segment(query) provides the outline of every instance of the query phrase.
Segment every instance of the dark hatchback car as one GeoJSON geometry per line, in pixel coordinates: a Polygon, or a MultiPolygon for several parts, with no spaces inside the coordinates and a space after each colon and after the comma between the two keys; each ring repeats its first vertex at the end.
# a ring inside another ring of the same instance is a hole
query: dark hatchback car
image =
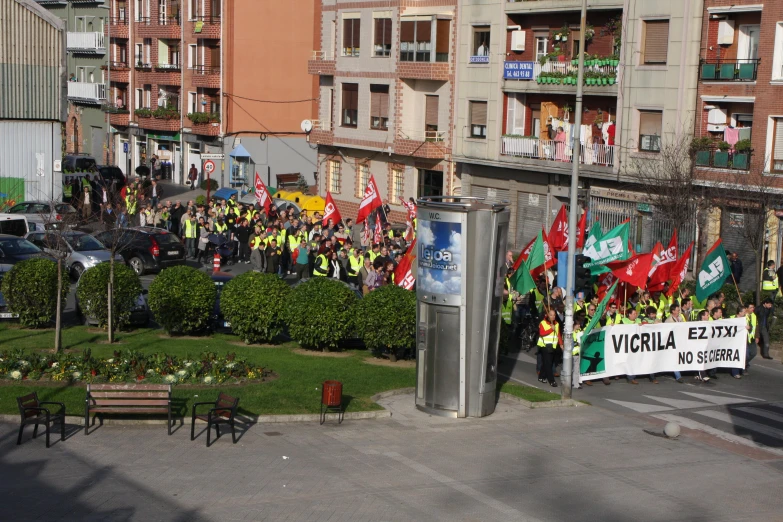
{"type": "Polygon", "coordinates": [[[98,164],[97,169],[101,177],[103,182],[107,187],[111,187],[113,183],[115,190],[119,190],[126,185],[126,178],[119,167],[115,166],[99,165],[98,164]]]}
{"type": "Polygon", "coordinates": [[[17,263],[31,258],[40,257],[52,260],[54,259],[44,252],[38,247],[26,239],[10,235],[0,235],[0,264],[5,265],[13,265],[17,263]]]}
{"type": "Polygon", "coordinates": [[[177,236],[163,229],[150,227],[133,227],[121,231],[113,230],[99,233],[94,236],[109,249],[113,249],[115,244],[118,252],[129,266],[140,276],[146,273],[156,273],[167,267],[185,265],[186,249],[177,236]]]}

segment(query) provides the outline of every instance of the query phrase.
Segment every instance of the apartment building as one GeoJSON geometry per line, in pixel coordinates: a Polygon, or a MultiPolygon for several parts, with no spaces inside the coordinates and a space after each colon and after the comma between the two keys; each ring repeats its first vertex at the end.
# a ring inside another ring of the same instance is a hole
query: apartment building
{"type": "Polygon", "coordinates": [[[455,180],[451,151],[453,142],[453,102],[455,98],[455,71],[457,0],[411,2],[400,0],[377,2],[322,0],[320,6],[319,44],[308,64],[308,71],[317,77],[320,91],[318,109],[312,116],[314,128],[310,134],[310,143],[318,147],[318,186],[320,195],[330,191],[344,217],[354,216],[370,177],[374,176],[383,197],[391,205],[391,221],[402,221],[406,218],[399,198],[447,195],[453,193],[455,180]]]}
{"type": "Polygon", "coordinates": [[[509,201],[512,210],[509,247],[521,250],[543,225],[548,228],[561,205],[568,203],[573,154],[579,154],[580,172],[579,202],[607,228],[631,218],[633,242],[638,248],[648,250],[671,232],[671,227],[654,219],[644,194],[630,182],[627,170],[631,159],[646,158],[655,161],[665,138],[691,132],[695,102],[701,4],[699,0],[645,2],[641,0],[594,0],[589,2],[585,48],[579,49],[580,0],[494,1],[463,0],[461,11],[454,152],[460,193],[484,197],[492,201],[509,201]],[[580,146],[572,146],[578,54],[585,52],[585,79],[580,146]]]}
{"type": "Polygon", "coordinates": [[[290,60],[305,61],[312,46],[312,1],[291,1],[270,6],[249,0],[110,0],[111,13],[105,36],[110,39],[109,95],[107,109],[114,136],[112,147],[116,164],[130,172],[156,158],[163,178],[183,183],[192,164],[202,171],[202,154],[223,154],[224,158],[213,175],[222,186],[250,187],[255,170],[277,174],[299,172],[312,178],[317,157],[309,147],[303,134],[293,140],[277,138],[276,132],[286,136],[299,130],[300,122],[310,116],[312,101],[270,110],[255,100],[275,103],[298,99],[312,100],[316,90],[308,74],[288,71],[281,63],[290,60]],[[283,91],[281,83],[292,86],[283,91]]]}
{"type": "Polygon", "coordinates": [[[81,153],[93,156],[100,163],[106,163],[108,159],[104,145],[107,140],[108,128],[102,106],[107,100],[107,59],[108,41],[105,35],[108,15],[106,0],[83,1],[69,0],[37,0],[37,3],[65,22],[67,30],[66,41],[68,86],[67,84],[68,113],[65,132],[65,153],[81,153]]]}

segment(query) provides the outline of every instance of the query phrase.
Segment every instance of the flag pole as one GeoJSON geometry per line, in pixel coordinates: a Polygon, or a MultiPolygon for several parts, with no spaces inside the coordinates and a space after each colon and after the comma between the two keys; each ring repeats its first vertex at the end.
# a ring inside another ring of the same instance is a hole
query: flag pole
{"type": "Polygon", "coordinates": [[[741,293],[738,287],[738,285],[734,276],[732,272],[731,276],[736,289],[738,293],[738,298],[741,306],[744,306],[742,299],[741,293]]]}
{"type": "Polygon", "coordinates": [[[564,341],[561,398],[566,399],[571,399],[573,364],[573,312],[575,274],[576,236],[576,230],[578,206],[578,188],[579,164],[581,153],[581,141],[580,137],[582,120],[584,73],[584,60],[587,0],[581,0],[581,10],[578,65],[574,131],[572,135],[572,169],[570,191],[568,254],[567,281],[566,289],[564,341]]]}

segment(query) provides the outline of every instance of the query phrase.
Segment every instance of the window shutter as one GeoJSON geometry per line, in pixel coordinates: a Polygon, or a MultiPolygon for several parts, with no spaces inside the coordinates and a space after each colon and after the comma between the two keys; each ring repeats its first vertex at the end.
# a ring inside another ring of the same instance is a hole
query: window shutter
{"type": "Polygon", "coordinates": [[[416,41],[422,43],[427,43],[431,42],[431,21],[418,21],[416,31],[416,41]]]}
{"type": "Polygon", "coordinates": [[[640,128],[639,133],[642,135],[662,135],[662,113],[654,111],[640,111],[640,128]]]}
{"type": "Polygon", "coordinates": [[[343,48],[350,48],[352,41],[352,25],[353,19],[348,19],[343,21],[343,48]]]}
{"type": "Polygon", "coordinates": [[[414,34],[415,22],[411,21],[401,21],[400,40],[402,42],[414,42],[414,34]]]}
{"type": "Polygon", "coordinates": [[[371,104],[370,111],[371,117],[379,117],[381,102],[380,97],[381,93],[377,92],[371,90],[371,104]]]}
{"type": "Polygon", "coordinates": [[[668,42],[669,32],[669,20],[651,20],[645,22],[645,34],[643,62],[646,64],[663,64],[667,63],[668,42]]]}
{"type": "Polygon", "coordinates": [[[358,84],[343,84],[343,94],[342,100],[343,110],[357,110],[358,106],[358,84]]]}
{"type": "Polygon", "coordinates": [[[388,118],[389,108],[389,92],[383,92],[378,94],[379,98],[379,116],[382,118],[388,118]]]}
{"type": "Polygon", "coordinates": [[[486,125],[487,119],[487,102],[471,102],[470,113],[471,125],[486,125]]]}
{"type": "Polygon", "coordinates": [[[436,53],[441,54],[448,54],[449,50],[450,33],[450,20],[438,19],[436,25],[436,53]]]}
{"type": "Polygon", "coordinates": [[[774,160],[783,160],[783,118],[776,119],[775,128],[774,153],[774,160]]]}
{"type": "MultiPolygon", "coordinates": [[[[352,47],[357,49],[360,48],[360,32],[361,27],[360,25],[361,19],[353,19],[353,43],[352,47]]],[[[668,35],[668,29],[667,32],[668,35]]]]}
{"type": "Polygon", "coordinates": [[[425,125],[431,125],[438,126],[438,117],[439,97],[437,96],[428,95],[425,99],[426,100],[425,107],[425,125]]]}
{"type": "Polygon", "coordinates": [[[211,67],[215,68],[219,68],[221,65],[221,55],[219,46],[210,48],[211,56],[211,67]]]}
{"type": "Polygon", "coordinates": [[[374,44],[378,45],[391,44],[391,32],[392,20],[387,18],[385,19],[375,19],[375,27],[374,44]]]}

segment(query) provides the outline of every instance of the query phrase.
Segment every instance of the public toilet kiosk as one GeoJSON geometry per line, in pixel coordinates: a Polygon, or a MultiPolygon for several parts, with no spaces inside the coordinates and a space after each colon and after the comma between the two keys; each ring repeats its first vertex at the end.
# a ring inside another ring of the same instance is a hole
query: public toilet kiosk
{"type": "Polygon", "coordinates": [[[495,410],[498,351],[500,333],[503,290],[506,273],[505,260],[510,213],[505,204],[486,204],[482,198],[448,196],[417,200],[417,377],[415,402],[418,409],[435,415],[453,417],[482,417],[492,414],[495,410]]]}

